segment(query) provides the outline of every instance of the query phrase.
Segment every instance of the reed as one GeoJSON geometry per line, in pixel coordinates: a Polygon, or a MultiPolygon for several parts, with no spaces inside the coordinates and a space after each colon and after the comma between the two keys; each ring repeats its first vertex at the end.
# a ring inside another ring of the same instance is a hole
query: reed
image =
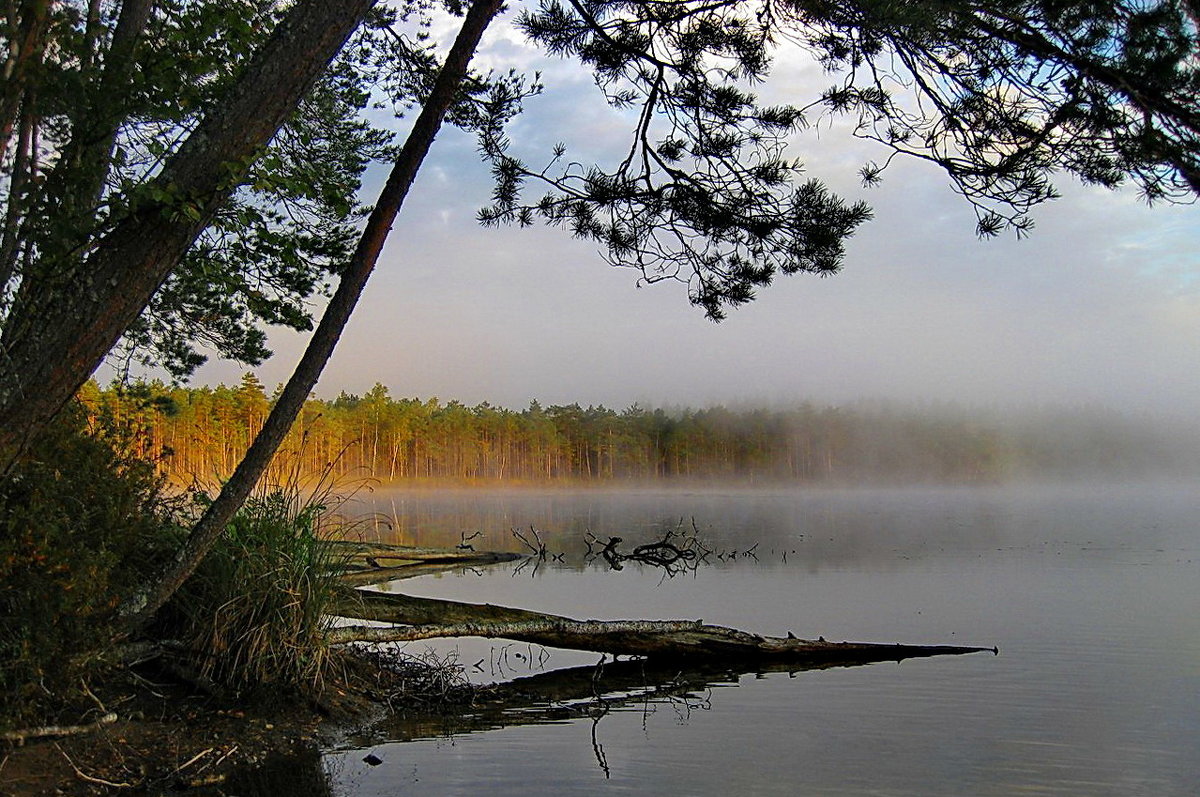
{"type": "MultiPolygon", "coordinates": [[[[344,569],[346,553],[330,542],[354,533],[356,528],[337,511],[353,491],[339,490],[328,469],[311,486],[293,468],[281,483],[262,484],[241,509],[203,563],[162,613],[194,656],[204,679],[239,696],[265,689],[295,691],[311,696],[320,694],[336,655],[324,637],[332,619],[327,613],[339,588],[337,576],[344,569]]],[[[201,507],[208,497],[200,492],[195,499],[201,507]]]]}

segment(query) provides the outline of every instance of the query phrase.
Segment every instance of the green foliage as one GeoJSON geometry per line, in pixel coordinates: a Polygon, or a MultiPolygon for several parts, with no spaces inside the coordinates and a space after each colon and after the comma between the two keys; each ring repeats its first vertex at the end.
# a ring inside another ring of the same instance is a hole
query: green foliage
{"type": "MultiPolygon", "coordinates": [[[[1031,227],[1030,209],[1057,195],[1053,173],[1065,170],[1090,183],[1111,187],[1132,181],[1149,200],[1194,198],[1200,191],[1200,78],[1196,5],[1188,0],[1082,0],[986,0],[972,4],[929,0],[900,3],[881,0],[790,0],[780,6],[780,26],[838,78],[819,100],[831,111],[858,117],[857,135],[883,144],[890,152],[928,159],[946,170],[955,188],[977,206],[980,235],[993,235],[1008,226],[1022,232],[1031,227]]],[[[875,182],[888,161],[863,168],[863,181],[875,182]]]]}
{"type": "Polygon", "coordinates": [[[112,440],[89,434],[80,411],[70,408],[9,471],[0,476],[0,720],[30,715],[75,690],[103,658],[111,643],[113,614],[117,604],[165,552],[165,543],[176,539],[171,524],[174,506],[164,497],[152,464],[130,456],[127,447],[115,449],[112,440]]]}
{"type": "Polygon", "coordinates": [[[885,157],[859,170],[864,184],[875,184],[897,154],[934,162],[976,210],[978,234],[989,237],[1007,228],[1021,235],[1032,227],[1031,209],[1057,196],[1054,174],[1068,171],[1086,182],[1113,187],[1132,181],[1148,200],[1190,200],[1200,195],[1200,69],[1197,6],[1190,0],[1083,0],[986,0],[972,4],[939,0],[736,0],[647,3],[624,0],[542,0],[517,18],[518,28],[552,55],[577,59],[591,69],[606,100],[633,122],[629,148],[619,164],[593,167],[565,157],[567,145],[557,144],[547,164],[533,169],[515,155],[501,117],[483,131],[482,148],[497,177],[493,204],[480,212],[482,222],[529,224],[538,217],[602,244],[611,263],[638,268],[647,282],[674,278],[688,283],[690,298],[712,318],[748,300],[778,272],[832,272],[842,260],[842,242],[869,216],[864,205],[843,203],[816,181],[799,182],[800,164],[785,154],[796,133],[831,114],[855,118],[854,134],[884,146],[885,157]],[[832,85],[778,107],[763,107],[749,89],[768,76],[774,56],[796,47],[828,71],[832,85]],[[547,185],[550,191],[532,202],[521,199],[527,183],[547,185]]]}
{"type": "MultiPolygon", "coordinates": [[[[328,542],[332,535],[346,532],[328,503],[337,500],[329,488],[318,485],[314,492],[303,488],[297,478],[286,485],[262,489],[248,500],[198,569],[160,613],[159,635],[182,640],[205,678],[239,695],[268,690],[284,690],[316,695],[322,688],[329,665],[336,659],[323,637],[330,620],[325,610],[338,588],[336,575],[344,559],[328,542]]],[[[202,493],[195,496],[201,506],[209,499],[202,493]]]]}
{"type": "Polygon", "coordinates": [[[717,3],[641,4],[621,0],[581,3],[548,0],[518,16],[518,28],[554,55],[578,58],[593,74],[610,106],[635,111],[630,147],[619,165],[586,167],[565,157],[566,145],[558,145],[548,165],[534,170],[513,155],[500,112],[480,132],[481,149],[496,175],[493,204],[479,212],[483,224],[530,224],[538,217],[579,237],[601,243],[611,264],[637,269],[645,282],[676,280],[687,283],[690,300],[714,320],[750,300],[779,273],[832,273],[841,268],[845,240],[871,215],[865,204],[844,202],[816,180],[801,180],[801,164],[785,155],[789,138],[806,124],[798,108],[763,106],[746,87],[763,79],[769,70],[774,31],[760,3],[717,3]],[[550,189],[533,202],[523,200],[523,189],[529,181],[550,189]]]}
{"type": "MultiPolygon", "coordinates": [[[[160,206],[167,217],[200,218],[202,199],[151,182],[206,114],[219,104],[291,4],[248,0],[93,3],[67,0],[48,4],[19,3],[0,25],[0,56],[29,67],[0,88],[0,196],[5,222],[0,228],[0,322],[21,316],[21,307],[69,282],[90,245],[144,205],[160,206]],[[143,21],[125,12],[139,5],[150,8],[143,21]]],[[[228,185],[237,188],[122,340],[125,354],[184,376],[203,361],[201,346],[238,361],[256,364],[268,355],[262,325],[310,329],[309,298],[325,289],[349,255],[366,210],[357,199],[366,167],[393,158],[392,135],[366,113],[373,102],[386,101],[400,109],[418,100],[426,78],[438,65],[423,37],[430,4],[418,0],[391,5],[371,13],[275,138],[252,158],[226,165],[228,185]],[[414,33],[398,30],[404,22],[414,33]]],[[[23,331],[4,328],[6,339],[23,331]]]]}
{"type": "MultiPolygon", "coordinates": [[[[559,144],[534,167],[507,136],[506,126],[541,85],[518,74],[469,76],[448,121],[479,134],[482,154],[496,175],[493,202],[479,213],[484,224],[528,224],[539,218],[601,245],[611,263],[636,268],[644,281],[685,281],[691,301],[717,320],[782,273],[834,273],[842,264],[845,240],[870,216],[866,204],[845,201],[802,172],[789,147],[824,115],[850,115],[855,134],[883,145],[885,156],[860,168],[863,183],[875,184],[898,153],[934,162],[976,208],[979,234],[1029,230],[1033,208],[1057,195],[1056,172],[1109,187],[1132,181],[1149,200],[1187,200],[1200,194],[1200,79],[1196,9],[1193,0],[987,0],[970,4],[935,0],[684,0],[668,3],[621,0],[542,0],[516,16],[515,27],[554,56],[574,58],[591,70],[604,98],[631,127],[628,147],[618,163],[588,165],[559,144]],[[829,72],[832,85],[782,105],[761,104],[755,93],[781,49],[797,47],[829,72]],[[532,184],[546,188],[538,197],[523,196],[532,184]]],[[[6,342],[34,333],[37,323],[7,328],[28,307],[34,318],[52,316],[54,292],[77,284],[82,255],[139,207],[151,206],[169,218],[203,219],[203,198],[152,182],[209,110],[219,105],[290,4],[258,0],[157,0],[138,24],[135,0],[108,2],[17,3],[0,24],[0,55],[8,64],[0,95],[0,176],[4,220],[0,228],[0,320],[6,342]]],[[[224,165],[222,189],[237,188],[123,337],[126,353],[184,376],[202,362],[201,347],[252,365],[268,355],[263,325],[310,329],[310,298],[328,289],[347,257],[366,209],[357,200],[366,168],[397,152],[375,109],[403,113],[427,98],[439,58],[427,35],[434,12],[462,13],[458,0],[404,0],[379,4],[270,144],[224,165]]]]}

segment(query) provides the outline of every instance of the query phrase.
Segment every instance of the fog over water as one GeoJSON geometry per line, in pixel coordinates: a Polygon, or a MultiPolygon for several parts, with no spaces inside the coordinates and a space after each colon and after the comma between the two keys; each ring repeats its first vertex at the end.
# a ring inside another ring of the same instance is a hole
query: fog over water
{"type": "Polygon", "coordinates": [[[478,681],[495,681],[586,664],[577,711],[534,692],[505,716],[470,707],[460,717],[396,717],[362,729],[325,752],[321,774],[336,795],[447,794],[570,794],[941,795],[1194,795],[1200,779],[1195,750],[1200,739],[1200,605],[1195,587],[1200,555],[1197,491],[1168,485],[968,488],[616,491],[377,491],[360,506],[390,519],[386,537],[408,543],[453,545],[465,528],[482,531],[478,547],[513,547],[510,527],[535,523],[555,558],[536,568],[504,565],[397,582],[389,588],[416,595],[526,607],[581,618],[695,618],[769,634],[864,640],[997,645],[1000,652],[815,671],[727,670],[702,679],[674,667],[662,679],[690,679],[692,689],[604,710],[596,694],[637,693],[659,683],[632,662],[633,680],[607,682],[594,656],[484,639],[444,641],[478,681]],[[714,553],[698,571],[670,579],[654,568],[631,565],[614,572],[579,544],[585,532],[622,536],[628,546],[655,540],[681,516],[692,517],[714,553]]]}

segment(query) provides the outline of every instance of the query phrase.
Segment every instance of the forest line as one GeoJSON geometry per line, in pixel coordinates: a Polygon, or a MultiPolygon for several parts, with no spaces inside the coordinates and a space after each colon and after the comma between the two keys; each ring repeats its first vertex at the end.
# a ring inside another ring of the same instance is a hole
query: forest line
{"type": "MultiPolygon", "coordinates": [[[[619,411],[602,406],[542,405],[535,401],[523,410],[434,399],[394,398],[382,384],[362,395],[342,393],[334,400],[310,398],[271,466],[276,478],[295,471],[302,476],[369,477],[384,483],[428,482],[516,484],[685,480],[779,483],[990,483],[1023,478],[1144,476],[1200,472],[1200,447],[1193,436],[1107,410],[1052,408],[1008,414],[943,405],[913,408],[862,404],[839,406],[802,402],[786,409],[629,407],[619,411]]],[[[156,461],[161,471],[175,482],[209,484],[228,477],[265,419],[272,401],[258,378],[248,372],[237,386],[183,387],[147,382],[102,389],[91,381],[79,396],[96,426],[133,447],[136,454],[156,461]]]]}

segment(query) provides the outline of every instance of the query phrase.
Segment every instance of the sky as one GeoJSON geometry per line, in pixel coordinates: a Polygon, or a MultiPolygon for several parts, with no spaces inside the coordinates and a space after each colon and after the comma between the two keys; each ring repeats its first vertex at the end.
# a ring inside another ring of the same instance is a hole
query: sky
{"type": "MultiPolygon", "coordinates": [[[[844,197],[869,201],[875,216],[849,241],[843,272],[831,277],[784,276],[718,325],[688,303],[685,286],[670,282],[638,288],[636,272],[607,266],[594,246],[554,229],[481,228],[474,215],[490,198],[490,177],[469,136],[444,129],[415,184],[362,300],[315,392],[322,397],[364,392],[378,381],[394,395],[524,408],[530,401],[631,406],[787,405],[801,401],[842,404],[863,400],[911,403],[951,402],[971,406],[1085,405],[1194,418],[1200,413],[1200,207],[1144,204],[1132,190],[1113,193],[1062,177],[1057,184],[1065,197],[1034,212],[1038,227],[1026,238],[976,239],[973,213],[938,170],[915,161],[897,162],[877,188],[861,188],[856,169],[884,153],[832,122],[798,135],[791,153],[844,197]]],[[[480,64],[542,70],[546,90],[511,128],[515,152],[536,164],[558,140],[580,157],[618,147],[628,128],[605,104],[587,74],[529,50],[505,24],[486,39],[480,64]]],[[[804,60],[783,56],[764,95],[782,99],[832,82],[804,60]]],[[[275,357],[256,370],[268,387],[285,380],[303,348],[304,335],[272,334],[275,357]]],[[[245,366],[215,360],[197,371],[192,384],[235,383],[245,366]]]]}

